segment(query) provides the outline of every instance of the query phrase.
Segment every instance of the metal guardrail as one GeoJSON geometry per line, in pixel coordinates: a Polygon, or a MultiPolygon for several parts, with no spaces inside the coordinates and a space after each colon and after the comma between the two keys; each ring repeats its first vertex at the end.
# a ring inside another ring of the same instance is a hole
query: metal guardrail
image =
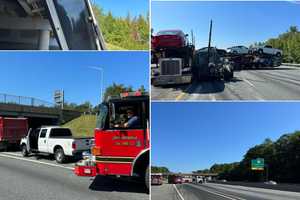
{"type": "Polygon", "coordinates": [[[55,104],[49,102],[34,98],[30,97],[18,96],[14,95],[2,94],[0,92],[0,103],[7,104],[11,104],[20,105],[36,107],[41,107],[54,108],[55,106],[55,104]]]}

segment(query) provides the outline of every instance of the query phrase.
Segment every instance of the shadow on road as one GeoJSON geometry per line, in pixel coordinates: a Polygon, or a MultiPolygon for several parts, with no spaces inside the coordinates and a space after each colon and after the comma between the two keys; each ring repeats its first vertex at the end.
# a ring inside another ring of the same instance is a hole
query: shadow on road
{"type": "Polygon", "coordinates": [[[141,193],[148,193],[148,191],[144,185],[145,184],[133,181],[130,181],[126,179],[121,178],[117,178],[106,176],[96,176],[92,183],[89,187],[90,190],[97,191],[103,191],[114,192],[112,191],[121,192],[141,193]]]}
{"type": "Polygon", "coordinates": [[[218,93],[223,92],[225,88],[225,82],[223,81],[202,81],[200,82],[194,82],[192,86],[187,90],[186,89],[185,93],[192,94],[203,94],[218,93]]]}

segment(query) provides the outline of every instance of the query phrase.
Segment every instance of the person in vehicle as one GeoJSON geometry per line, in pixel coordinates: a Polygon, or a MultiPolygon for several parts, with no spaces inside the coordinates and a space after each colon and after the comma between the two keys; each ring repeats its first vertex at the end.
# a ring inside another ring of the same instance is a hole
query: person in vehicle
{"type": "Polygon", "coordinates": [[[139,125],[139,119],[135,114],[133,110],[129,109],[128,111],[127,109],[127,114],[128,120],[125,124],[124,122],[124,127],[127,128],[131,128],[135,127],[139,125]]]}

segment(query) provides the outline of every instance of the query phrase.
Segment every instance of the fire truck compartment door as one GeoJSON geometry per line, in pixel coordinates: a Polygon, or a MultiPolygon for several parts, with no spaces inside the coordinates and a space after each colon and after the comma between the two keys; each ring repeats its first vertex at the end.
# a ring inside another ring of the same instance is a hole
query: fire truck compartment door
{"type": "Polygon", "coordinates": [[[134,157],[139,154],[141,150],[145,149],[144,130],[135,129],[133,130],[110,130],[102,132],[103,133],[101,137],[102,139],[100,142],[101,151],[102,151],[101,155],[104,156],[134,157]]]}

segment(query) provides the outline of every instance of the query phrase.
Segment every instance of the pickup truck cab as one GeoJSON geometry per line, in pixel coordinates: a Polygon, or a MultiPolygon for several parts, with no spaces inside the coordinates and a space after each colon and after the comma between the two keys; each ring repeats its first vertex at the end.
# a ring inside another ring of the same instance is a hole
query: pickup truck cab
{"type": "Polygon", "coordinates": [[[279,57],[281,57],[283,53],[283,51],[279,49],[273,48],[272,46],[268,45],[264,45],[262,46],[258,46],[251,48],[250,52],[256,52],[260,54],[266,54],[275,55],[279,57]]]}
{"type": "Polygon", "coordinates": [[[89,151],[92,145],[92,139],[88,138],[73,138],[71,130],[68,128],[64,128],[56,126],[49,126],[47,127],[43,127],[35,129],[30,129],[26,137],[22,138],[20,144],[22,151],[22,155],[25,157],[32,153],[35,154],[41,153],[42,154],[54,155],[55,159],[58,163],[64,163],[67,159],[69,157],[82,156],[82,152],[89,151]]]}

